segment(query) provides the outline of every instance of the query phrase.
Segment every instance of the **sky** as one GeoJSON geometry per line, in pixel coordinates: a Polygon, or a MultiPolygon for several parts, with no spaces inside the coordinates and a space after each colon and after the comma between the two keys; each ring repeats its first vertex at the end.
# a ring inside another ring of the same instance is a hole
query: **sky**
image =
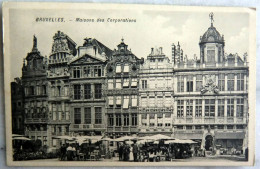
{"type": "Polygon", "coordinates": [[[26,9],[28,10],[14,9],[10,9],[10,35],[11,57],[12,62],[11,69],[11,79],[17,77],[21,77],[21,71],[23,60],[32,49],[33,35],[37,36],[38,42],[38,48],[42,55],[47,57],[50,55],[54,34],[59,30],[66,34],[77,43],[77,46],[82,46],[86,37],[91,38],[95,38],[108,47],[113,50],[120,42],[123,37],[124,41],[135,55],[140,58],[146,58],[150,53],[152,47],[163,47],[163,51],[171,60],[171,47],[172,43],[178,44],[178,40],[185,54],[191,59],[195,53],[199,58],[199,39],[207,30],[210,25],[209,13],[214,12],[214,25],[221,35],[223,34],[225,39],[225,53],[237,53],[242,57],[244,53],[249,51],[249,14],[241,12],[237,13],[213,11],[197,11],[197,12],[183,11],[148,10],[148,8],[144,10],[136,9],[122,10],[124,9],[110,10],[98,10],[94,9],[84,10],[54,10],[50,9],[34,10],[26,9]],[[105,18],[103,19],[111,18],[115,19],[120,18],[125,18],[136,19],[136,23],[83,23],[75,22],[75,18],[83,18],[90,19],[105,18]],[[65,17],[65,23],[35,22],[35,17],[65,17]]]}

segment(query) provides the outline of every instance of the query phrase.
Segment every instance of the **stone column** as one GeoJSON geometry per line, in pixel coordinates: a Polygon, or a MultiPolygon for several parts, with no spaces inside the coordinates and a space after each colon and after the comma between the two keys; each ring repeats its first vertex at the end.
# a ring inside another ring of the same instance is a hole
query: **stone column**
{"type": "Polygon", "coordinates": [[[227,87],[227,74],[225,74],[225,90],[226,92],[228,88],[227,87]]]}
{"type": "Polygon", "coordinates": [[[234,91],[237,91],[237,74],[234,74],[234,91]]]}
{"type": "Polygon", "coordinates": [[[227,98],[225,96],[224,107],[224,124],[228,123],[227,122],[227,98]]]}
{"type": "Polygon", "coordinates": [[[196,76],[194,74],[193,79],[193,92],[197,91],[196,90],[196,76]]]}
{"type": "Polygon", "coordinates": [[[188,91],[187,90],[187,76],[184,76],[184,92],[188,91]]]}
{"type": "Polygon", "coordinates": [[[184,102],[183,107],[184,105],[183,112],[184,110],[183,115],[183,116],[186,120],[186,101],[188,100],[184,99],[184,102]]]}

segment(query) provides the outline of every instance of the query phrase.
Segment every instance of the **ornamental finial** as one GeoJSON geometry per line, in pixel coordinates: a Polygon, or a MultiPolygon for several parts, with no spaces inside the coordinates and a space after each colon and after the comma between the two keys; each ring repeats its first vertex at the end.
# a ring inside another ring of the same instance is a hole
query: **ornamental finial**
{"type": "Polygon", "coordinates": [[[210,21],[211,19],[211,26],[213,26],[214,18],[213,19],[214,15],[212,11],[209,15],[210,21]]]}

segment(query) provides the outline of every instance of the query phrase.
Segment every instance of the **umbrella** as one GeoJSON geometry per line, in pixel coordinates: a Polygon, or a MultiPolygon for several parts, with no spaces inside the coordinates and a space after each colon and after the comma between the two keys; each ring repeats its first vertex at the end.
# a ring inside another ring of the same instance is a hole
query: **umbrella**
{"type": "Polygon", "coordinates": [[[56,136],[53,138],[60,139],[71,140],[75,140],[76,138],[77,137],[69,136],[56,136]]]}
{"type": "Polygon", "coordinates": [[[24,135],[14,134],[12,134],[12,137],[24,137],[24,135]]]}
{"type": "Polygon", "coordinates": [[[116,141],[114,139],[108,138],[103,138],[100,140],[105,141],[116,141]]]}
{"type": "Polygon", "coordinates": [[[165,135],[159,134],[157,134],[150,137],[155,140],[169,140],[174,139],[172,137],[165,135]]]}
{"type": "Polygon", "coordinates": [[[118,142],[130,140],[135,140],[138,138],[134,136],[125,136],[121,137],[113,140],[118,142]]]}
{"type": "Polygon", "coordinates": [[[26,137],[14,137],[13,140],[32,140],[26,137]]]}
{"type": "Polygon", "coordinates": [[[197,143],[197,142],[190,140],[183,140],[177,139],[175,140],[171,140],[165,141],[165,144],[175,143],[182,144],[192,144],[197,143]]]}

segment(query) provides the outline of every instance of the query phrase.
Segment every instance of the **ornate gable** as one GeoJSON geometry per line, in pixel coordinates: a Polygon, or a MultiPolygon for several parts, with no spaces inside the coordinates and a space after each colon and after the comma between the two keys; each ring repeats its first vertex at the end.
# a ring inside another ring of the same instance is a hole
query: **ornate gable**
{"type": "Polygon", "coordinates": [[[89,55],[85,55],[81,57],[76,59],[70,63],[73,64],[82,64],[91,63],[89,64],[94,63],[104,63],[104,61],[99,58],[93,57],[89,55]]]}

